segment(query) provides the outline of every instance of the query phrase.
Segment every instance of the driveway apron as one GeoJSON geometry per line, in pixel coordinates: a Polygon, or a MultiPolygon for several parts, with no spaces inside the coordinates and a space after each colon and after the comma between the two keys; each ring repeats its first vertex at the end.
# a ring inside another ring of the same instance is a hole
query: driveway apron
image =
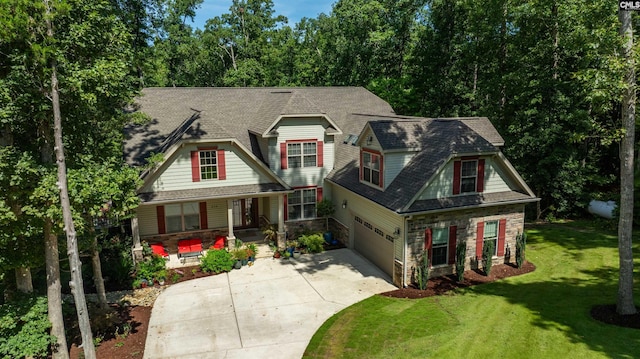
{"type": "Polygon", "coordinates": [[[265,258],[257,260],[254,265],[222,274],[175,284],[168,288],[156,299],[150,320],[145,349],[144,358],[262,358],[277,357],[282,359],[301,358],[313,334],[331,316],[344,308],[378,293],[396,289],[390,282],[390,278],[379,269],[351,249],[339,249],[289,260],[265,258]]]}

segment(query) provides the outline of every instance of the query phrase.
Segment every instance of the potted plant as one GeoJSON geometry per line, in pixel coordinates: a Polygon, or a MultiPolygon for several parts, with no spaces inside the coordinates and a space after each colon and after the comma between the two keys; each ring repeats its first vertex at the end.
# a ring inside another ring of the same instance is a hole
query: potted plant
{"type": "Polygon", "coordinates": [[[289,254],[290,256],[293,255],[294,250],[298,247],[298,242],[295,240],[290,240],[286,241],[286,250],[289,254]]]}
{"type": "Polygon", "coordinates": [[[154,276],[159,285],[164,285],[167,277],[167,271],[166,269],[162,269],[162,270],[157,271],[154,276]]]}
{"type": "Polygon", "coordinates": [[[261,229],[263,234],[265,235],[265,240],[269,243],[275,243],[277,239],[277,228],[276,226],[272,224],[268,224],[261,229]]]}
{"type": "Polygon", "coordinates": [[[239,252],[243,251],[239,248],[236,248],[231,251],[231,254],[234,261],[234,266],[232,266],[236,269],[240,269],[242,266],[242,258],[241,260],[242,254],[239,252]]]}
{"type": "Polygon", "coordinates": [[[249,243],[245,245],[249,262],[251,262],[255,261],[255,258],[258,252],[258,250],[256,244],[252,243],[249,243]]]}
{"type": "Polygon", "coordinates": [[[325,241],[330,244],[334,244],[334,242],[332,234],[329,230],[328,225],[328,220],[329,216],[333,215],[335,211],[334,205],[332,201],[328,199],[324,199],[317,204],[317,215],[325,219],[325,230],[324,237],[325,241]]]}

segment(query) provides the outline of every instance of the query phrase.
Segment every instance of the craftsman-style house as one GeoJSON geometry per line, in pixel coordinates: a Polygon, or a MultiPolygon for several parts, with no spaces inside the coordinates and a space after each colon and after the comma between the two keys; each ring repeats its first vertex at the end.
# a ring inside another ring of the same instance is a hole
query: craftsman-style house
{"type": "Polygon", "coordinates": [[[163,156],[155,166],[144,173],[139,195],[142,201],[132,225],[134,232],[134,252],[140,252],[141,241],[158,242],[197,237],[210,242],[222,236],[232,242],[239,229],[259,227],[268,223],[276,225],[280,239],[303,226],[318,226],[316,204],[323,199],[330,199],[337,209],[329,222],[334,235],[347,246],[356,250],[386,272],[399,287],[411,283],[411,270],[425,244],[430,246],[432,275],[445,275],[454,272],[455,246],[458,241],[467,241],[467,267],[476,266],[484,241],[495,241],[495,261],[515,261],[515,236],[524,229],[524,204],[538,200],[499,149],[505,143],[487,118],[457,118],[435,119],[398,116],[386,102],[363,88],[349,87],[322,87],[318,88],[147,88],[138,101],[138,109],[150,117],[147,123],[128,127],[124,150],[127,163],[142,167],[153,154],[163,156]]]}

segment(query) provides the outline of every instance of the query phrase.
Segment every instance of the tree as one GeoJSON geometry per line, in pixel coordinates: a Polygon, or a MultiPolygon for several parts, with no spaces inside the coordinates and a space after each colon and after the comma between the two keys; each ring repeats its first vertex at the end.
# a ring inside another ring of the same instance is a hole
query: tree
{"type": "Polygon", "coordinates": [[[621,166],[620,173],[620,191],[621,195],[618,234],[619,263],[620,263],[616,312],[621,315],[631,315],[637,312],[633,297],[633,261],[632,242],[634,187],[634,150],[636,87],[635,68],[633,45],[632,16],[630,11],[620,9],[618,15],[621,23],[620,32],[623,39],[623,50],[622,54],[626,70],[624,78],[625,87],[622,99],[622,125],[624,132],[620,147],[620,162],[621,166]]]}
{"type": "MultiPolygon", "coordinates": [[[[56,158],[58,173],[58,184],[60,192],[60,199],[64,220],[65,231],[67,235],[67,247],[70,264],[71,276],[70,286],[74,298],[82,340],[83,349],[85,357],[92,359],[96,357],[95,350],[86,301],[84,294],[84,289],[80,262],[77,247],[75,227],[72,218],[67,186],[66,166],[62,130],[62,120],[61,116],[57,74],[57,60],[54,58],[50,60],[51,78],[51,90],[50,94],[53,108],[55,146],[56,158]]],[[[47,28],[47,36],[50,40],[54,41],[53,25],[51,20],[52,10],[48,0],[44,0],[46,15],[45,19],[47,28]]]]}

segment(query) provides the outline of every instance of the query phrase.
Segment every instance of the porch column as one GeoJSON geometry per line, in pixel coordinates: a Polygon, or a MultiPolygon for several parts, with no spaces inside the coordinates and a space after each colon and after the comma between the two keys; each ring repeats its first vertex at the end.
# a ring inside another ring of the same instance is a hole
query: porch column
{"type": "Polygon", "coordinates": [[[278,198],[278,223],[277,242],[277,246],[280,250],[285,248],[285,232],[284,221],[285,223],[284,214],[284,195],[279,193],[278,198]]]}
{"type": "Polygon", "coordinates": [[[133,241],[133,248],[132,248],[134,263],[142,259],[142,249],[139,232],[138,221],[138,217],[133,217],[131,220],[131,225],[133,241]]]}
{"type": "Polygon", "coordinates": [[[235,244],[235,240],[236,238],[234,234],[233,225],[234,221],[233,210],[233,199],[228,199],[227,202],[228,227],[227,246],[229,248],[233,248],[235,244]]]}

